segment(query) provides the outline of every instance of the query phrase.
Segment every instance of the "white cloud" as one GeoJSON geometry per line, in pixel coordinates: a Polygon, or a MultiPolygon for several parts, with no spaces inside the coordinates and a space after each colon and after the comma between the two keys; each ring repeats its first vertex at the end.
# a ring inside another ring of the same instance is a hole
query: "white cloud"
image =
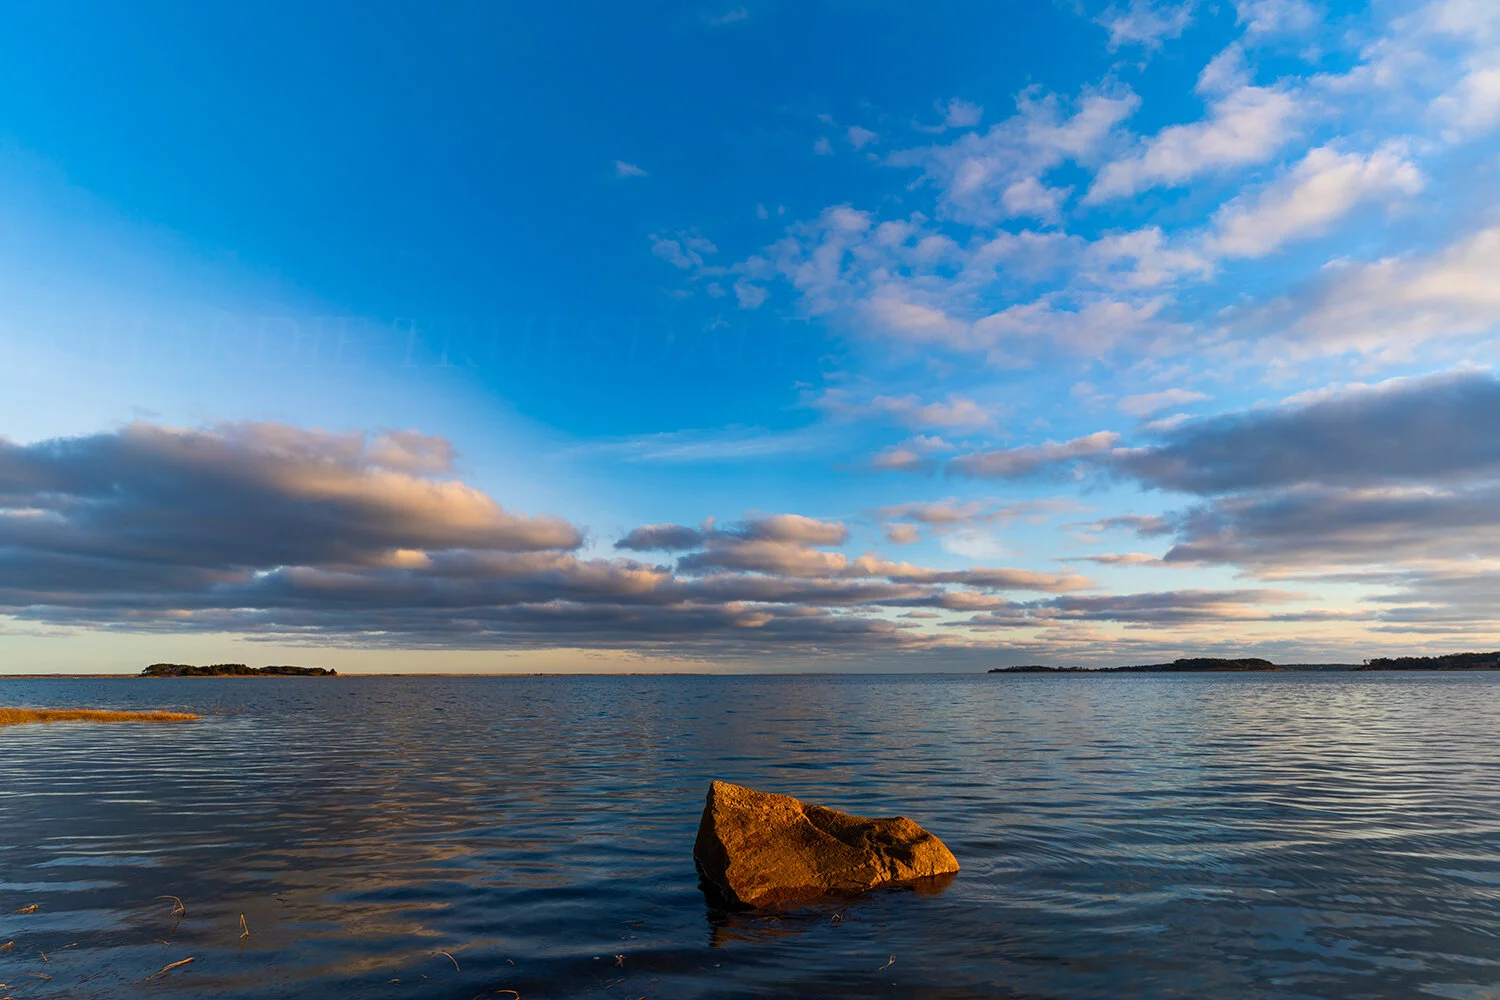
{"type": "Polygon", "coordinates": [[[1442,337],[1468,337],[1500,327],[1500,227],[1485,228],[1431,255],[1384,259],[1371,263],[1345,265],[1330,269],[1319,283],[1300,295],[1278,300],[1251,320],[1282,332],[1274,339],[1274,350],[1311,354],[1355,352],[1402,355],[1422,341],[1442,337]]]}
{"type": "Polygon", "coordinates": [[[1010,217],[1031,217],[1046,221],[1057,219],[1063,203],[1072,191],[1072,187],[1049,187],[1035,177],[1025,177],[1006,188],[1001,198],[1001,203],[1010,217]]]}
{"type": "Polygon", "coordinates": [[[975,322],[969,340],[976,345],[994,350],[1042,344],[1089,356],[1100,356],[1121,342],[1155,325],[1157,315],[1166,302],[1158,298],[1138,303],[1100,298],[1076,309],[1059,309],[1046,297],[1033,302],[1009,307],[975,322]]]}
{"type": "Polygon", "coordinates": [[[944,215],[966,224],[986,224],[1019,215],[1035,214],[1037,200],[1023,198],[1028,180],[1041,187],[1044,173],[1067,161],[1092,162],[1120,123],[1137,109],[1140,99],[1126,88],[1103,91],[1085,89],[1068,115],[1060,98],[1029,89],[1017,97],[1017,113],[983,131],[967,131],[952,142],[898,152],[887,159],[893,166],[916,167],[939,192],[939,204],[944,215]]]}
{"type": "Polygon", "coordinates": [[[1202,392],[1178,388],[1156,392],[1127,396],[1121,399],[1117,405],[1119,410],[1133,416],[1141,417],[1168,408],[1206,400],[1212,398],[1202,392]]]}
{"type": "Polygon", "coordinates": [[[1049,466],[1066,463],[1073,460],[1107,453],[1115,447],[1119,440],[1119,434],[1112,432],[1102,431],[1063,442],[1049,442],[1039,445],[975,453],[958,457],[949,462],[949,468],[963,475],[975,477],[1017,478],[1029,475],[1049,466]]]}
{"type": "Polygon", "coordinates": [[[1332,144],[1313,149],[1279,181],[1251,199],[1243,196],[1223,206],[1214,216],[1214,233],[1207,239],[1207,248],[1215,255],[1233,257],[1261,257],[1296,238],[1320,235],[1362,201],[1387,196],[1414,195],[1424,187],[1422,173],[1393,145],[1366,155],[1339,152],[1332,144]]]}
{"type": "Polygon", "coordinates": [[[901,443],[888,447],[873,457],[871,463],[873,468],[885,471],[932,471],[936,463],[932,457],[935,453],[952,451],[956,447],[939,436],[918,434],[901,443]]]}
{"type": "Polygon", "coordinates": [[[884,535],[891,543],[900,545],[911,544],[920,540],[921,534],[920,528],[916,524],[897,523],[886,525],[884,529],[884,535]]]}
{"type": "Polygon", "coordinates": [[[1235,6],[1238,22],[1245,26],[1246,35],[1263,36],[1277,34],[1293,34],[1306,31],[1318,24],[1320,17],[1316,8],[1304,0],[1236,0],[1235,6]]]}
{"type": "Polygon", "coordinates": [[[1469,60],[1466,73],[1452,89],[1435,99],[1432,105],[1433,112],[1452,126],[1447,137],[1456,140],[1467,136],[1486,132],[1500,126],[1500,49],[1469,60]]]}
{"type": "Polygon", "coordinates": [[[1161,229],[1155,225],[1132,231],[1104,235],[1089,246],[1086,253],[1085,271],[1092,280],[1111,287],[1136,288],[1152,288],[1171,283],[1188,276],[1207,277],[1212,271],[1212,263],[1196,250],[1182,246],[1173,246],[1161,229]]]}
{"type": "Polygon", "coordinates": [[[1251,75],[1247,65],[1244,46],[1237,42],[1229,45],[1212,58],[1200,72],[1195,89],[1198,94],[1205,96],[1222,95],[1251,84],[1251,75]]]}
{"type": "Polygon", "coordinates": [[[1003,558],[1013,554],[994,533],[976,527],[968,527],[943,535],[939,544],[943,550],[952,554],[975,560],[987,560],[1003,558]]]}
{"type": "Polygon", "coordinates": [[[860,149],[878,139],[878,134],[870,130],[857,125],[847,128],[846,137],[849,143],[856,149],[860,149]]]}
{"type": "Polygon", "coordinates": [[[745,7],[741,6],[731,9],[720,15],[708,18],[708,22],[711,26],[720,27],[745,21],[750,17],[749,12],[745,7]]]}
{"type": "Polygon", "coordinates": [[[933,466],[933,460],[921,451],[906,445],[895,445],[878,452],[871,460],[871,464],[874,469],[885,471],[913,471],[930,470],[933,466]]]}
{"type": "Polygon", "coordinates": [[[616,176],[623,178],[648,176],[647,172],[638,166],[621,160],[615,160],[615,167],[616,176]]]}
{"type": "Polygon", "coordinates": [[[982,117],[983,106],[956,98],[949,101],[945,112],[944,126],[948,128],[969,128],[978,125],[982,117]]]}
{"type": "Polygon", "coordinates": [[[652,242],[652,253],[682,270],[693,270],[703,267],[704,263],[703,255],[717,253],[717,248],[711,241],[691,233],[678,233],[676,240],[653,234],[649,237],[652,242]]]}
{"type": "Polygon", "coordinates": [[[833,416],[849,419],[878,418],[889,419],[913,429],[938,428],[977,428],[989,425],[994,420],[994,411],[968,398],[950,393],[944,401],[924,403],[917,395],[894,396],[878,395],[867,401],[857,401],[845,390],[831,389],[812,402],[813,406],[833,416]]]}
{"type": "Polygon", "coordinates": [[[1427,22],[1432,30],[1458,37],[1470,38],[1482,44],[1500,40],[1500,9],[1490,0],[1435,0],[1423,7],[1419,13],[1427,22]]]}
{"type": "Polygon", "coordinates": [[[1195,1],[1157,3],[1152,0],[1132,0],[1124,11],[1112,6],[1097,21],[1109,31],[1108,48],[1113,51],[1127,45],[1139,45],[1148,49],[1159,49],[1164,40],[1178,37],[1191,21],[1195,5],[1195,1]]]}
{"type": "Polygon", "coordinates": [[[753,283],[743,278],[739,278],[735,282],[733,287],[739,307],[748,310],[758,309],[767,300],[769,293],[764,287],[753,283]]]}
{"type": "Polygon", "coordinates": [[[1270,157],[1290,138],[1299,109],[1296,100],[1288,93],[1277,89],[1246,85],[1236,88],[1210,105],[1208,118],[1193,123],[1168,127],[1146,142],[1137,154],[1109,163],[1099,172],[1084,201],[1097,203],[1120,197],[1127,197],[1156,186],[1178,186],[1206,172],[1259,163],[1270,157]]]}
{"type": "Polygon", "coordinates": [[[816,140],[813,146],[814,155],[824,156],[833,155],[834,152],[832,144],[826,136],[816,140]]]}

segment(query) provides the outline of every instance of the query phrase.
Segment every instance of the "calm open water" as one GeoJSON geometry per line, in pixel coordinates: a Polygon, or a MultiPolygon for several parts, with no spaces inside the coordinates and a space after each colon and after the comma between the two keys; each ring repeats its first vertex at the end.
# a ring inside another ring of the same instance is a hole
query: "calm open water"
{"type": "Polygon", "coordinates": [[[0,705],[184,708],[215,713],[198,723],[155,726],[34,725],[0,730],[0,946],[0,980],[17,1000],[51,997],[653,998],[831,996],[1105,998],[1132,997],[1500,997],[1500,675],[1306,675],[63,680],[0,679],[0,705]],[[944,839],[965,867],[941,894],[889,890],[772,915],[725,914],[706,905],[690,853],[707,783],[714,776],[868,815],[908,814],[944,839]]]}

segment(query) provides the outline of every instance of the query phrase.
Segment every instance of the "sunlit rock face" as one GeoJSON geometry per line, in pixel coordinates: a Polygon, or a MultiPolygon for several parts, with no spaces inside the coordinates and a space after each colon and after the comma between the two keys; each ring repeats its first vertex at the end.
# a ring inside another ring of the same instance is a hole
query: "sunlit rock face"
{"type": "Polygon", "coordinates": [[[957,860],[940,840],[906,817],[862,818],[819,806],[808,806],[793,797],[762,792],[716,780],[711,784],[693,852],[704,878],[728,899],[743,906],[760,907],[833,894],[859,893],[885,883],[949,875],[960,870],[957,860]]]}

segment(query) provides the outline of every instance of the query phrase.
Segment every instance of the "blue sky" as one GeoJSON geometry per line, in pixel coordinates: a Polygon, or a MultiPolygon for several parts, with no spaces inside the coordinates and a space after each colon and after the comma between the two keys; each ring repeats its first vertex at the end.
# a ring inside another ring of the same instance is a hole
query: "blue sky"
{"type": "Polygon", "coordinates": [[[1254,652],[1288,662],[1494,645],[1500,461],[1500,340],[1500,9],[1483,0],[1326,4],[1302,1],[1058,3],[502,5],[29,5],[6,13],[0,58],[0,641],[5,669],[133,669],[149,659],[312,661],[353,669],[959,669],[1007,663],[1129,662],[1196,652],[1254,652]]]}

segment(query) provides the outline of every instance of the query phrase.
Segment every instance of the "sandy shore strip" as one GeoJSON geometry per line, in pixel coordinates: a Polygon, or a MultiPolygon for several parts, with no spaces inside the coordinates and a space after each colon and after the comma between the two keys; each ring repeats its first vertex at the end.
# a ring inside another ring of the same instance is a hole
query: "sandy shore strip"
{"type": "Polygon", "coordinates": [[[138,722],[169,722],[192,721],[200,718],[197,714],[165,711],[117,711],[86,709],[48,709],[0,708],[0,727],[36,723],[71,722],[75,721],[109,723],[138,722]]]}

